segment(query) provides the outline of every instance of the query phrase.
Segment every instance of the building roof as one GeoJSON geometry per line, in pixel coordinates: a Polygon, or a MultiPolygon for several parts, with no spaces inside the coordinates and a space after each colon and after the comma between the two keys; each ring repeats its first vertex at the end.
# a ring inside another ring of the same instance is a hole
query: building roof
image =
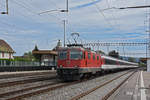
{"type": "Polygon", "coordinates": [[[39,50],[37,51],[33,50],[32,53],[35,54],[46,54],[57,55],[57,51],[49,50],[39,50]]]}
{"type": "Polygon", "coordinates": [[[4,41],[5,40],[0,39],[0,52],[4,52],[15,53],[15,52],[11,47],[11,46],[4,41]]]}

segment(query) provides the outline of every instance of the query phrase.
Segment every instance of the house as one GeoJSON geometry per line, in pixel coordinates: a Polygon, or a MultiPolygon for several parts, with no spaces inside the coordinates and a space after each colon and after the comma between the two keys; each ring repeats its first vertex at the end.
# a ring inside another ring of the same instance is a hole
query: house
{"type": "Polygon", "coordinates": [[[13,59],[13,55],[15,52],[11,47],[9,44],[7,44],[4,40],[0,39],[0,59],[13,59]]]}

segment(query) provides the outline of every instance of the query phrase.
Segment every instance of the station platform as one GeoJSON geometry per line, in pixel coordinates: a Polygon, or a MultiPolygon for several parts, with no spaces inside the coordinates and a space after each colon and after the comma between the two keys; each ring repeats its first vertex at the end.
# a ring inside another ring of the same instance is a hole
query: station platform
{"type": "Polygon", "coordinates": [[[128,79],[128,81],[121,86],[109,99],[110,100],[150,100],[150,72],[143,71],[139,71],[137,72],[133,75],[133,76],[128,79]]]}

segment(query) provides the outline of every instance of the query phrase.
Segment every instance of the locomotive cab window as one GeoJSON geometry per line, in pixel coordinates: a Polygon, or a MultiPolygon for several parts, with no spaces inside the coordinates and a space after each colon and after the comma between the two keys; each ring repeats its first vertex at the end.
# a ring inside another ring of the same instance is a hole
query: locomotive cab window
{"type": "Polygon", "coordinates": [[[58,55],[58,59],[62,60],[67,58],[67,51],[60,51],[58,55]]]}
{"type": "Polygon", "coordinates": [[[82,59],[83,57],[83,52],[78,50],[71,50],[70,53],[70,59],[77,59],[75,60],[79,59],[82,59]]]}

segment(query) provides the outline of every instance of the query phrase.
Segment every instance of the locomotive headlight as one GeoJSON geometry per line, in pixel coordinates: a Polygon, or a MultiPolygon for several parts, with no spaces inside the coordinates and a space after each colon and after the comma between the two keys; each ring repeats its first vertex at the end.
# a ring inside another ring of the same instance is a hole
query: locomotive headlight
{"type": "Polygon", "coordinates": [[[78,66],[73,66],[76,68],[78,68],[78,66]]]}
{"type": "Polygon", "coordinates": [[[62,65],[60,65],[60,68],[62,68],[62,65]]]}

